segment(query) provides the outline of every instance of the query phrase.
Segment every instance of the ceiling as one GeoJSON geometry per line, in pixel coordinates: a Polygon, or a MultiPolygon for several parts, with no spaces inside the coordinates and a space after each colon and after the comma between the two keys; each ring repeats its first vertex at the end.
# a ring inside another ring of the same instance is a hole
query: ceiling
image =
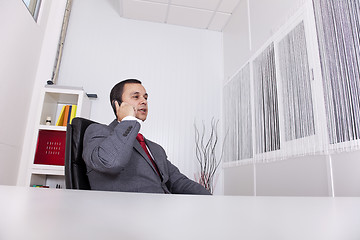
{"type": "Polygon", "coordinates": [[[170,24],[215,31],[222,31],[236,7],[241,0],[115,0],[119,10],[120,16],[125,18],[170,24]]]}

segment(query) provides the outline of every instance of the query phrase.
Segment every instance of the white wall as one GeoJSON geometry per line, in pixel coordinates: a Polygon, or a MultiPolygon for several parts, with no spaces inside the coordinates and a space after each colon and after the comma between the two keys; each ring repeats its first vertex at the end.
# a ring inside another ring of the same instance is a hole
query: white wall
{"type": "Polygon", "coordinates": [[[259,50],[278,29],[296,12],[299,7],[303,5],[306,0],[273,0],[269,1],[265,0],[241,0],[230,20],[223,32],[224,38],[224,81],[226,81],[247,62],[254,53],[259,50]]]}
{"type": "Polygon", "coordinates": [[[0,184],[11,185],[15,185],[16,183],[27,122],[40,54],[42,47],[47,17],[48,19],[49,2],[44,1],[40,14],[38,23],[35,22],[25,5],[22,1],[4,0],[0,2],[0,27],[1,31],[0,58],[0,79],[1,83],[0,100],[0,184]]]}
{"type": "Polygon", "coordinates": [[[230,20],[227,24],[223,32],[223,38],[224,46],[223,44],[224,58],[224,81],[227,82],[231,76],[242,67],[251,56],[251,38],[249,26],[250,22],[249,21],[250,19],[248,13],[248,0],[241,0],[239,4],[232,15],[230,20]]]}
{"type": "MultiPolygon", "coordinates": [[[[21,152],[21,159],[18,172],[17,185],[25,186],[28,170],[33,160],[32,149],[33,143],[37,138],[37,128],[39,123],[35,121],[40,114],[41,110],[40,108],[42,99],[40,99],[42,89],[46,84],[47,80],[51,79],[61,28],[66,4],[66,0],[59,0],[55,1],[42,1],[42,3],[38,20],[38,28],[40,28],[42,32],[42,41],[39,42],[37,47],[38,55],[36,62],[29,62],[35,73],[32,80],[32,87],[27,91],[30,91],[30,97],[27,101],[30,110],[25,118],[24,116],[23,123],[26,129],[23,138],[23,145],[19,152],[19,155],[21,152]]],[[[13,52],[17,54],[18,49],[13,49],[13,52]]]]}
{"type": "MultiPolygon", "coordinates": [[[[360,183],[359,178],[360,160],[359,162],[360,152],[351,152],[328,155],[302,156],[273,162],[265,163],[234,164],[224,169],[224,193],[231,195],[258,195],[311,196],[360,196],[360,183]]],[[[288,23],[290,17],[304,4],[311,4],[311,0],[242,0],[224,31],[224,78],[225,82],[239,70],[266,42],[284,25],[288,23]]],[[[308,42],[308,45],[317,45],[313,42],[308,42]]],[[[308,60],[314,62],[317,58],[308,60]]],[[[322,98],[322,94],[316,96],[322,98]]],[[[319,102],[323,99],[315,99],[319,102]]],[[[315,41],[317,38],[310,38],[315,41]]]]}
{"type": "MultiPolygon", "coordinates": [[[[88,93],[98,93],[98,99],[92,101],[91,118],[102,123],[110,123],[114,117],[109,101],[109,93],[114,84],[126,78],[139,78],[149,93],[149,113],[148,118],[142,127],[142,131],[146,137],[159,143],[164,147],[170,160],[176,165],[189,177],[193,179],[197,166],[194,147],[194,121],[210,123],[212,116],[220,120],[221,108],[221,94],[223,70],[222,39],[222,33],[170,25],[130,20],[121,18],[113,7],[110,1],[86,0],[76,0],[73,4],[60,72],[58,85],[81,86],[88,93]]],[[[217,191],[222,192],[222,183],[219,181],[217,191]]]]}

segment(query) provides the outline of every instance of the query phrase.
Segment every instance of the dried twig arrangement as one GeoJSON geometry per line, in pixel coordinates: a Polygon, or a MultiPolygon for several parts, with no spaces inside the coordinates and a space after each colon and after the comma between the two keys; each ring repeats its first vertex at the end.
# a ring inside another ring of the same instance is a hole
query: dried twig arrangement
{"type": "Polygon", "coordinates": [[[223,151],[221,151],[221,155],[219,159],[217,159],[216,154],[216,146],[218,142],[218,136],[217,129],[219,120],[215,120],[212,117],[211,124],[211,131],[208,140],[205,140],[205,125],[202,121],[202,132],[200,133],[195,123],[194,122],[195,134],[196,152],[196,156],[200,166],[200,175],[198,181],[203,186],[212,193],[214,189],[214,179],[216,171],[218,168],[222,159],[223,151]]]}

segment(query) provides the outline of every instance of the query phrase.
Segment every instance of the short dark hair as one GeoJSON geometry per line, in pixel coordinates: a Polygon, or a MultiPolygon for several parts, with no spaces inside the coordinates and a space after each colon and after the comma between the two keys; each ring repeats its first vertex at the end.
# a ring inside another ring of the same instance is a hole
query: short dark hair
{"type": "Polygon", "coordinates": [[[126,79],[116,84],[112,89],[110,93],[110,102],[112,106],[115,116],[117,116],[116,113],[116,109],[113,104],[113,101],[116,100],[120,103],[122,102],[122,97],[124,86],[127,83],[134,83],[141,84],[141,81],[136,79],[126,79]]]}

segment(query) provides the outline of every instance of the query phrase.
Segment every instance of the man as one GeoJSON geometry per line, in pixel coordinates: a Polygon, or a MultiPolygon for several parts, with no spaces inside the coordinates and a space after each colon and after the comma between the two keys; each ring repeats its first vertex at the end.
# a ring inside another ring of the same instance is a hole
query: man
{"type": "Polygon", "coordinates": [[[91,189],[98,190],[157,193],[192,194],[196,194],[211,195],[208,191],[199,184],[189,179],[184,175],[179,172],[178,168],[168,161],[165,151],[161,146],[138,135],[140,128],[140,122],[146,120],[148,112],[148,106],[147,101],[148,95],[145,89],[139,80],[133,79],[127,79],[115,85],[111,91],[110,95],[110,99],[116,118],[110,125],[94,124],[90,125],[86,131],[84,137],[83,157],[86,163],[91,189]]]}

